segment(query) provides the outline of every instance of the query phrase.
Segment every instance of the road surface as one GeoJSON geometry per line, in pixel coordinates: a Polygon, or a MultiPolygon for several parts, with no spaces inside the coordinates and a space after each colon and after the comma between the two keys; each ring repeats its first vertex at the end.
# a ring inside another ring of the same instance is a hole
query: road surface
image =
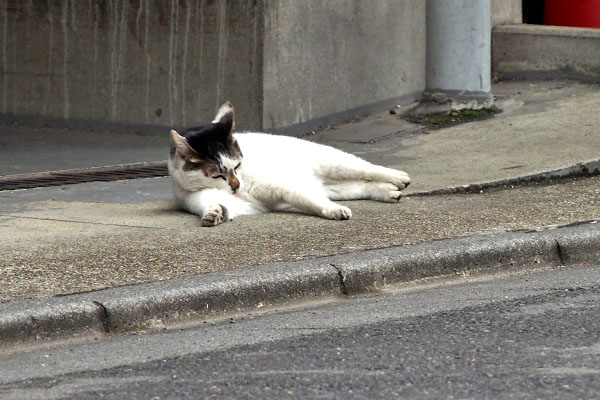
{"type": "Polygon", "coordinates": [[[499,275],[408,284],[377,296],[332,299],[299,307],[240,315],[233,318],[158,332],[99,338],[82,343],[68,343],[0,356],[0,399],[85,399],[274,398],[438,399],[531,398],[600,398],[600,266],[572,268],[547,269],[516,275],[499,275]]]}

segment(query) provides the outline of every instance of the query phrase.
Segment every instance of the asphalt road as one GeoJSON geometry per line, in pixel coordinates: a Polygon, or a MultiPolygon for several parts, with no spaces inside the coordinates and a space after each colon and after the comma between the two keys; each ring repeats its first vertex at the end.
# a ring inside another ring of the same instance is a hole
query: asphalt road
{"type": "Polygon", "coordinates": [[[185,398],[419,398],[534,398],[600,398],[600,266],[543,270],[517,275],[500,275],[406,285],[378,296],[331,300],[298,308],[235,316],[230,319],[152,334],[142,334],[93,339],[85,343],[69,343],[0,357],[0,399],[112,399],[135,398],[158,399],[185,398]]]}

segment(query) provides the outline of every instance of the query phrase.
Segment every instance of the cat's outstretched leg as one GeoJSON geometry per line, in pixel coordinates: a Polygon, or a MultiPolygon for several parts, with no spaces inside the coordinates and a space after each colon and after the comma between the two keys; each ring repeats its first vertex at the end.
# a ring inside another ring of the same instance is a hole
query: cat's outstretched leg
{"type": "Polygon", "coordinates": [[[280,185],[272,186],[267,198],[262,199],[268,203],[276,203],[281,201],[299,211],[306,213],[320,216],[324,218],[335,220],[345,220],[351,218],[352,214],[351,210],[347,207],[335,203],[329,199],[323,187],[320,185],[308,182],[296,181],[294,188],[290,188],[289,185],[280,185]]]}
{"type": "Polygon", "coordinates": [[[326,196],[322,189],[320,189],[317,195],[314,191],[310,194],[306,194],[295,192],[284,193],[283,200],[293,207],[299,210],[310,214],[314,214],[328,219],[337,220],[345,220],[351,218],[352,214],[351,210],[347,207],[335,203],[326,196]]]}
{"type": "Polygon", "coordinates": [[[340,152],[336,152],[335,156],[319,167],[319,169],[315,172],[325,180],[344,181],[363,181],[386,182],[394,185],[401,190],[410,184],[410,178],[406,172],[373,164],[351,154],[340,152]]]}
{"type": "Polygon", "coordinates": [[[223,222],[227,222],[238,216],[260,213],[265,211],[254,204],[247,202],[233,195],[218,189],[206,189],[189,194],[183,200],[183,206],[188,212],[201,216],[201,224],[204,226],[215,226],[223,222]]]}
{"type": "Polygon", "coordinates": [[[383,182],[351,181],[330,183],[324,185],[327,197],[332,200],[367,200],[367,199],[392,203],[397,202],[401,199],[402,193],[399,187],[391,183],[383,182]]]}

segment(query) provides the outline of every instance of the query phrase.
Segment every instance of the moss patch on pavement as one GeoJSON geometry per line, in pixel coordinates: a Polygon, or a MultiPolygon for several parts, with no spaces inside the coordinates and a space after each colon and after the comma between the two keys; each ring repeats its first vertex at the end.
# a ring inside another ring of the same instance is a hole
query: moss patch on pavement
{"type": "Polygon", "coordinates": [[[456,125],[463,123],[490,118],[499,111],[495,108],[486,108],[477,110],[467,109],[456,111],[438,113],[422,114],[408,116],[407,119],[411,122],[427,125],[431,129],[438,129],[444,127],[456,125]]]}

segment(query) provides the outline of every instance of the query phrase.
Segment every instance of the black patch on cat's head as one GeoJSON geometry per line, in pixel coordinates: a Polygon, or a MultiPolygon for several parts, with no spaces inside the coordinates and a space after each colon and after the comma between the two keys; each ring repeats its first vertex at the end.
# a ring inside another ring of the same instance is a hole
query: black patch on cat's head
{"type": "Polygon", "coordinates": [[[218,163],[220,159],[220,155],[224,154],[232,158],[241,158],[242,154],[237,142],[233,137],[232,133],[234,128],[234,112],[232,104],[226,101],[220,108],[214,121],[206,125],[187,129],[181,133],[193,150],[197,152],[199,158],[203,160],[212,161],[218,163]]]}
{"type": "Polygon", "coordinates": [[[190,128],[180,134],[185,138],[192,149],[197,152],[199,158],[203,160],[208,160],[218,162],[221,154],[225,154],[233,156],[230,151],[233,142],[233,138],[227,127],[220,123],[210,123],[205,126],[190,128]]]}

